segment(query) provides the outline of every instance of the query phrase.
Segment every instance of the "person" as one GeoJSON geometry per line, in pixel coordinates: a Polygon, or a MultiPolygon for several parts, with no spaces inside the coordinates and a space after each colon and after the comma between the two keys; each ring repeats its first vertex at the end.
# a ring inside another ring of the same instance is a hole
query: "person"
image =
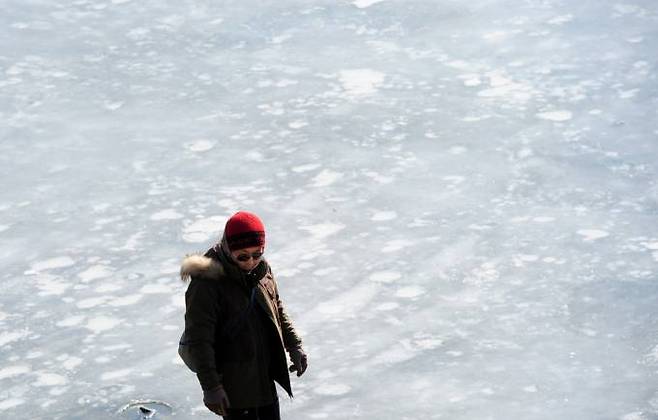
{"type": "Polygon", "coordinates": [[[275,381],[292,397],[289,371],[301,376],[307,369],[308,363],[301,341],[283,304],[271,268],[263,256],[265,249],[265,229],[261,220],[254,213],[239,211],[227,220],[221,240],[202,255],[189,255],[182,261],[181,274],[182,280],[190,280],[186,293],[185,329],[179,346],[179,353],[188,367],[195,372],[203,392],[203,402],[209,410],[229,420],[242,419],[279,420],[280,414],[275,381]],[[286,351],[292,364],[288,369],[286,351]]]}

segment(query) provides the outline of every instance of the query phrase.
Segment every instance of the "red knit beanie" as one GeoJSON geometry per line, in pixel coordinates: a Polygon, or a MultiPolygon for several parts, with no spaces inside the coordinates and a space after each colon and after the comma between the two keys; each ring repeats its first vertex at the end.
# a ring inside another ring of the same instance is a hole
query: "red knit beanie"
{"type": "Polygon", "coordinates": [[[230,251],[234,251],[246,248],[257,246],[265,247],[265,231],[263,223],[255,214],[244,211],[239,211],[228,220],[225,226],[224,235],[227,244],[230,251]]]}

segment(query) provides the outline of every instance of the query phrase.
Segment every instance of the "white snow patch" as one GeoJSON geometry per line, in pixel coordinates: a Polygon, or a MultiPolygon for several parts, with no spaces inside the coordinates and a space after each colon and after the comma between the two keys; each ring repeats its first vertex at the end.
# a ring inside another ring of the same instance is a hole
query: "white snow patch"
{"type": "Polygon", "coordinates": [[[101,297],[97,297],[85,299],[81,300],[76,303],[76,306],[81,309],[86,309],[98,306],[104,304],[108,299],[108,297],[104,296],[99,296],[101,297]]]}
{"type": "Polygon", "coordinates": [[[183,218],[183,215],[179,213],[173,209],[166,209],[161,211],[160,211],[151,215],[150,219],[155,221],[168,220],[175,220],[183,218]]]}
{"type": "Polygon", "coordinates": [[[320,239],[320,240],[335,234],[340,231],[344,229],[346,226],[342,224],[328,223],[321,223],[321,224],[302,226],[299,227],[299,229],[307,231],[316,239],[320,239]]]}
{"type": "Polygon", "coordinates": [[[585,229],[581,230],[578,230],[577,233],[582,236],[584,237],[583,241],[592,241],[607,237],[610,234],[607,232],[602,230],[592,229],[585,229]]]}
{"type": "Polygon", "coordinates": [[[61,257],[57,257],[45,260],[32,264],[30,271],[24,274],[34,274],[41,271],[68,267],[72,266],[76,263],[73,259],[67,256],[63,256],[61,257]]]}
{"type": "Polygon", "coordinates": [[[446,62],[445,65],[449,67],[461,70],[468,71],[476,70],[477,69],[477,65],[469,63],[465,61],[461,60],[451,60],[453,61],[446,62]]]}
{"type": "Polygon", "coordinates": [[[573,15],[569,14],[565,14],[567,15],[562,15],[554,17],[548,20],[547,23],[553,25],[561,25],[565,23],[570,22],[573,20],[573,15]]]}
{"type": "Polygon", "coordinates": [[[486,74],[489,78],[490,88],[479,91],[477,96],[488,98],[496,98],[501,97],[510,99],[519,102],[525,102],[532,98],[533,91],[532,87],[526,84],[514,81],[505,76],[503,72],[499,71],[493,71],[486,74]]]}
{"type": "Polygon", "coordinates": [[[419,286],[407,286],[405,287],[399,288],[395,294],[397,297],[404,298],[414,298],[424,294],[425,293],[425,289],[419,286]]]}
{"type": "Polygon", "coordinates": [[[207,140],[198,140],[194,142],[186,144],[185,147],[189,150],[193,152],[204,152],[212,149],[215,145],[215,143],[211,141],[207,140]]]}
{"type": "Polygon", "coordinates": [[[635,88],[636,89],[633,89],[622,91],[619,92],[619,98],[624,99],[629,99],[634,97],[639,93],[639,89],[635,88]]]}
{"type": "Polygon", "coordinates": [[[317,394],[325,396],[338,396],[346,394],[350,392],[351,387],[345,384],[336,383],[332,384],[331,383],[327,384],[323,384],[319,386],[315,387],[314,392],[317,394]]]}
{"type": "Polygon", "coordinates": [[[319,168],[322,166],[319,164],[303,164],[305,165],[301,165],[293,167],[292,170],[293,172],[300,173],[311,171],[319,168]]]}
{"type": "Polygon", "coordinates": [[[532,219],[534,222],[543,223],[547,223],[552,222],[556,220],[554,217],[550,217],[540,216],[541,217],[536,217],[532,219]]]}
{"type": "Polygon", "coordinates": [[[95,292],[100,293],[109,293],[118,291],[123,289],[123,287],[118,284],[106,283],[99,286],[95,289],[95,292]]]}
{"type": "Polygon", "coordinates": [[[112,329],[119,325],[123,321],[116,318],[104,316],[100,316],[93,318],[89,319],[85,327],[94,332],[94,333],[98,333],[112,329]]]}
{"type": "Polygon", "coordinates": [[[288,126],[293,129],[299,129],[304,127],[308,125],[308,123],[304,121],[300,120],[296,120],[289,123],[288,126]]]}
{"type": "Polygon", "coordinates": [[[505,31],[497,30],[499,31],[494,31],[486,33],[482,35],[482,39],[487,41],[494,42],[499,42],[504,40],[508,37],[509,33],[505,31]]]}
{"type": "Polygon", "coordinates": [[[140,289],[140,293],[149,294],[167,294],[172,293],[172,289],[170,286],[163,284],[148,284],[144,286],[140,289]]]}
{"type": "Polygon", "coordinates": [[[211,216],[213,217],[199,219],[184,227],[182,237],[186,242],[195,243],[200,243],[208,241],[213,235],[218,235],[219,230],[223,227],[222,222],[225,222],[226,218],[219,216],[211,216]]]}
{"type": "Polygon", "coordinates": [[[104,103],[104,107],[109,110],[113,111],[118,109],[122,107],[124,104],[124,102],[118,101],[114,102],[110,101],[105,101],[104,103]]]}
{"type": "Polygon", "coordinates": [[[649,418],[645,416],[643,412],[633,412],[626,414],[619,418],[619,420],[649,420],[649,418]]]}
{"type": "Polygon", "coordinates": [[[37,373],[37,381],[32,384],[33,386],[40,387],[49,387],[65,385],[68,381],[67,378],[61,375],[52,373],[37,373]]]}
{"type": "Polygon", "coordinates": [[[127,306],[135,304],[141,300],[143,296],[144,295],[135,294],[131,294],[133,295],[128,295],[123,297],[117,298],[107,303],[111,306],[116,307],[127,306]]]}
{"type": "Polygon", "coordinates": [[[332,322],[340,322],[357,316],[363,308],[369,305],[379,291],[378,285],[366,282],[347,290],[346,291],[323,302],[299,319],[299,323],[303,325],[303,329],[313,328],[313,324],[332,322]]]}
{"type": "Polygon", "coordinates": [[[638,6],[633,4],[624,3],[620,3],[613,6],[615,11],[621,14],[640,14],[643,10],[642,8],[638,6]]]}
{"type": "Polygon", "coordinates": [[[132,371],[132,369],[122,369],[120,370],[112,371],[103,373],[100,378],[104,381],[114,380],[115,379],[122,378],[129,375],[132,371]]]}
{"type": "Polygon", "coordinates": [[[381,250],[381,252],[388,253],[398,251],[414,244],[414,242],[408,240],[400,239],[398,240],[393,240],[386,242],[386,244],[381,250]]]}
{"type": "Polygon", "coordinates": [[[78,316],[72,316],[56,323],[55,325],[59,327],[70,327],[75,326],[80,324],[84,321],[85,317],[86,316],[80,315],[76,315],[78,316]]]}
{"type": "Polygon", "coordinates": [[[569,120],[572,118],[572,112],[567,110],[558,110],[554,111],[550,111],[538,113],[537,112],[536,116],[541,119],[557,122],[561,122],[569,120]]]}
{"type": "Polygon", "coordinates": [[[376,306],[374,309],[378,311],[388,311],[396,309],[400,306],[397,302],[385,302],[376,306]]]}
{"type": "Polygon", "coordinates": [[[67,370],[74,370],[74,369],[82,364],[84,360],[80,358],[72,356],[73,357],[69,357],[62,362],[62,367],[67,370]]]}
{"type": "Polygon", "coordinates": [[[340,72],[339,79],[346,93],[351,96],[363,96],[375,93],[383,82],[385,78],[385,74],[380,72],[369,69],[355,69],[353,70],[344,70],[340,72]]]}
{"type": "Polygon", "coordinates": [[[107,278],[113,274],[113,271],[108,267],[104,265],[95,265],[90,267],[84,271],[78,274],[78,276],[84,283],[103,278],[107,278]]]}
{"type": "Polygon", "coordinates": [[[394,211],[381,211],[376,213],[371,217],[372,222],[373,221],[387,221],[395,219],[398,217],[397,213],[394,211]]]}
{"type": "Polygon", "coordinates": [[[325,187],[331,185],[339,180],[344,176],[341,173],[329,170],[323,170],[317,175],[312,179],[312,187],[325,187]]]}
{"type": "Polygon", "coordinates": [[[453,146],[448,150],[449,152],[450,153],[454,155],[460,155],[465,153],[469,150],[465,147],[461,146],[453,146]]]}
{"type": "Polygon", "coordinates": [[[137,246],[139,245],[140,241],[144,235],[144,232],[137,232],[129,237],[126,241],[124,245],[118,248],[117,250],[124,250],[133,251],[137,250],[137,246]]]}
{"type": "Polygon", "coordinates": [[[386,0],[354,0],[353,3],[357,8],[366,8],[378,3],[385,1],[386,0]]]}
{"type": "Polygon", "coordinates": [[[45,274],[39,274],[39,276],[36,280],[36,286],[40,291],[39,295],[42,296],[57,295],[61,295],[68,289],[72,286],[71,282],[63,281],[57,277],[45,274]]]}
{"type": "Polygon", "coordinates": [[[27,331],[14,331],[12,332],[1,332],[0,335],[0,347],[1,347],[7,344],[18,341],[27,336],[27,331]]]}
{"type": "Polygon", "coordinates": [[[17,376],[25,374],[31,371],[30,367],[25,365],[18,365],[14,366],[10,366],[2,369],[0,369],[0,380],[17,376]]]}
{"type": "Polygon", "coordinates": [[[464,176],[456,175],[450,175],[442,177],[442,179],[448,182],[450,182],[454,184],[460,184],[464,182],[466,178],[464,176]]]}
{"type": "Polygon", "coordinates": [[[401,273],[394,271],[381,271],[373,273],[369,276],[369,280],[379,283],[392,283],[401,278],[401,273]]]}
{"type": "Polygon", "coordinates": [[[26,401],[22,399],[18,398],[9,398],[4,400],[0,401],[0,411],[4,411],[15,407],[26,403],[26,401]]]}

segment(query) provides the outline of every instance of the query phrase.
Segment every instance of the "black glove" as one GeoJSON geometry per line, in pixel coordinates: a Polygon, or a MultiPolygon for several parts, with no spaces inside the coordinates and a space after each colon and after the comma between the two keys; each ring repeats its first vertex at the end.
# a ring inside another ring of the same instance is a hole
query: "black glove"
{"type": "Polygon", "coordinates": [[[203,401],[205,406],[211,411],[218,415],[223,416],[227,415],[227,410],[230,406],[229,400],[227,395],[222,385],[220,385],[210,390],[204,390],[203,392],[204,396],[203,401]]]}
{"type": "Polygon", "coordinates": [[[292,364],[289,368],[289,372],[297,372],[298,377],[302,375],[306,371],[308,364],[307,360],[307,356],[304,352],[301,347],[298,347],[293,349],[289,350],[289,356],[292,364]]]}

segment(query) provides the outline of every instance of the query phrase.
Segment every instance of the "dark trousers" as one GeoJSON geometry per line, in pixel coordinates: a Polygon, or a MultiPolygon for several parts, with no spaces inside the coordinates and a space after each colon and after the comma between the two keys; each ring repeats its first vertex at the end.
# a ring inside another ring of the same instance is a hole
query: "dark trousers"
{"type": "Polygon", "coordinates": [[[278,399],[275,402],[269,405],[248,409],[228,409],[228,415],[222,417],[226,420],[280,420],[280,415],[278,399]]]}

